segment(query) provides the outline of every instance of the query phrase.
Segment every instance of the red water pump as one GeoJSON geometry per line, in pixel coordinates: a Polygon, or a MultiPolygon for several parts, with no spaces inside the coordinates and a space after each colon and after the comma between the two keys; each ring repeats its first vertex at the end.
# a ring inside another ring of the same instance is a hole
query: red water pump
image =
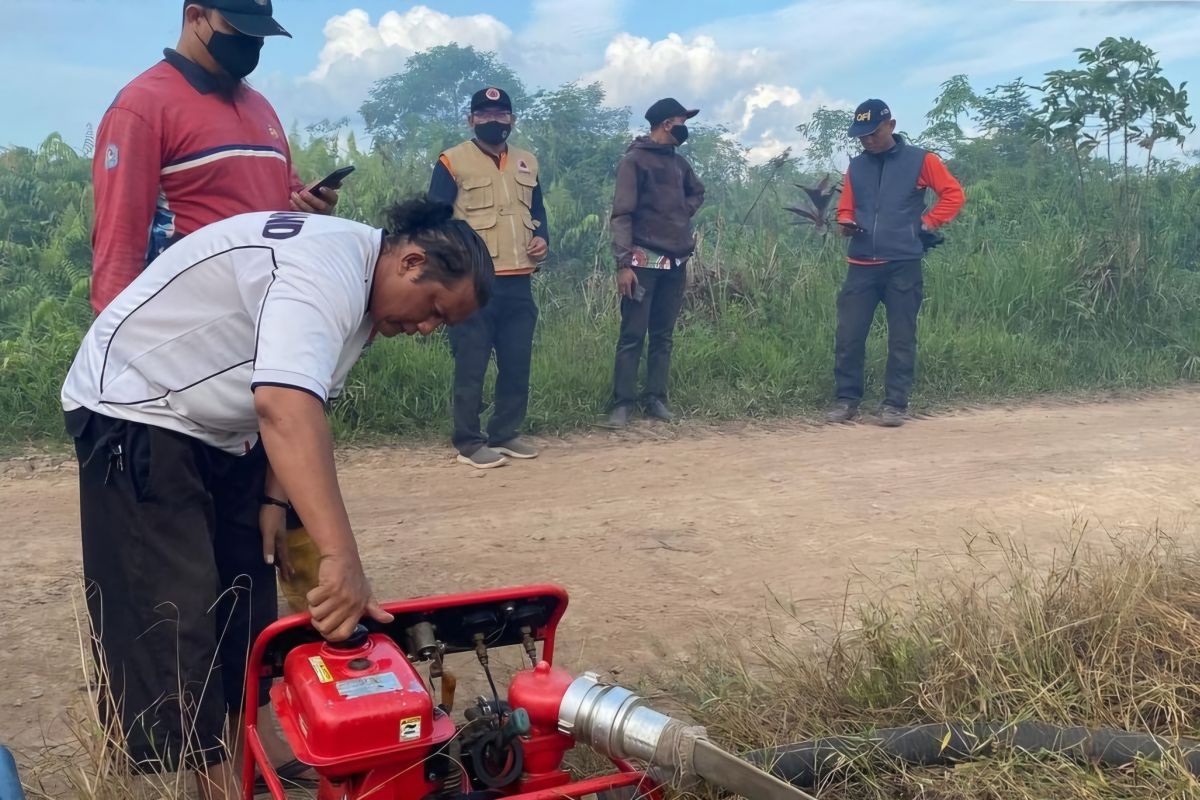
{"type": "Polygon", "coordinates": [[[385,625],[366,620],[345,643],[324,643],[304,614],[280,620],[261,634],[252,651],[247,689],[243,797],[252,800],[256,770],[263,775],[274,799],[286,800],[284,787],[265,755],[258,734],[258,677],[276,677],[270,699],[284,734],[297,757],[320,775],[317,800],[564,800],[630,800],[648,795],[655,800],[663,781],[703,779],[757,800],[796,800],[807,795],[711,745],[703,731],[649,709],[640,698],[589,673],[577,678],[553,666],[555,631],[568,603],[562,588],[546,585],[404,601],[384,605],[396,619],[385,625]],[[453,654],[473,654],[485,674],[492,696],[481,695],[456,723],[453,713],[457,679],[444,660],[453,654]],[[565,755],[579,743],[611,759],[613,773],[576,781],[564,767],[565,755]],[[522,648],[531,666],[513,675],[505,698],[496,689],[489,656],[499,648],[522,648]]]}

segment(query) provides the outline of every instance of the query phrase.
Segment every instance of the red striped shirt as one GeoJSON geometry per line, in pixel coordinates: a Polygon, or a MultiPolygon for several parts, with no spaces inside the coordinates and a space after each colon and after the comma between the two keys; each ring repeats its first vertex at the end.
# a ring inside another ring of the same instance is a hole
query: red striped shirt
{"type": "Polygon", "coordinates": [[[218,91],[215,80],[199,66],[168,49],[163,60],[131,81],[119,94],[100,122],[93,165],[94,203],[92,305],[98,313],[171,243],[213,222],[247,212],[289,210],[291,192],[303,188],[292,163],[285,131],[270,103],[259,93],[244,84],[232,99],[218,91]]]}

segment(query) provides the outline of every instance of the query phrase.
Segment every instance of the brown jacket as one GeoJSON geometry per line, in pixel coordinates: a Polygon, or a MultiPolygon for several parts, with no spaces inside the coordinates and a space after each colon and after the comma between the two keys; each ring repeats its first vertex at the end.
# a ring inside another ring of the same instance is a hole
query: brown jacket
{"type": "Polygon", "coordinates": [[[676,258],[685,258],[691,255],[695,245],[691,220],[704,201],[704,187],[685,158],[677,154],[674,146],[655,143],[647,135],[635,139],[618,165],[610,228],[618,267],[631,266],[633,248],[641,247],[676,258]]]}

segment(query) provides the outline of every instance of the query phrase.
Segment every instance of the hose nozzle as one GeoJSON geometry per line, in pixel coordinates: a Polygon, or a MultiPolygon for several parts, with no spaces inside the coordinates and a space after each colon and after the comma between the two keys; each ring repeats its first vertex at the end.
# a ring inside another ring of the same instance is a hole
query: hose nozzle
{"type": "Polygon", "coordinates": [[[752,800],[815,800],[811,796],[711,744],[703,728],[690,726],[647,707],[644,700],[623,687],[601,684],[596,673],[586,673],[569,685],[560,705],[558,726],[561,731],[611,759],[635,759],[673,772],[676,780],[683,784],[698,778],[752,800]]]}

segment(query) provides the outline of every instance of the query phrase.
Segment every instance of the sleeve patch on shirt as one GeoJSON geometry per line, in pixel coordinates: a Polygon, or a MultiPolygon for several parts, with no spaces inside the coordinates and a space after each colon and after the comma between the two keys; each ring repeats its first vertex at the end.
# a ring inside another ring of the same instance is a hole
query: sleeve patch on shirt
{"type": "Polygon", "coordinates": [[[106,147],[105,164],[106,169],[110,170],[116,167],[119,161],[119,153],[117,145],[115,143],[111,143],[106,147]]]}

